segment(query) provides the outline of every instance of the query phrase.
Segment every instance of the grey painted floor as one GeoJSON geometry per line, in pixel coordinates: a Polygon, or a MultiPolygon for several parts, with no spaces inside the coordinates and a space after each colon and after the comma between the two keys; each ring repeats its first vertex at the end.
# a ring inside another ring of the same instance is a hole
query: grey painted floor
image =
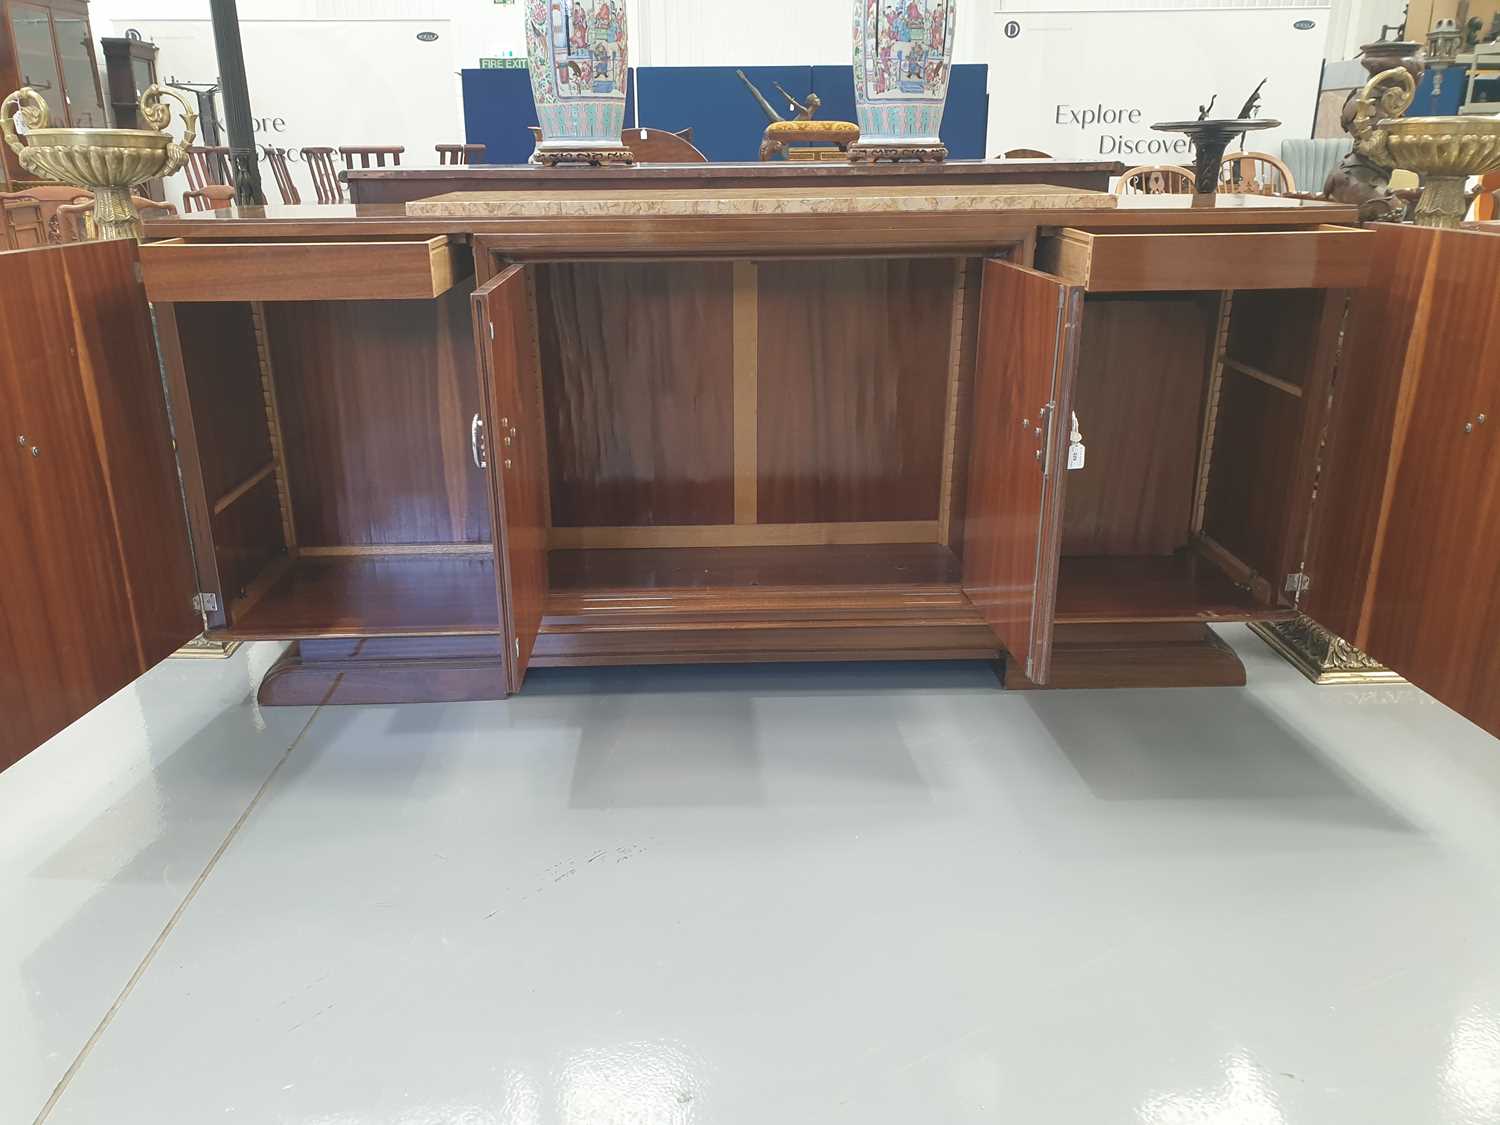
{"type": "Polygon", "coordinates": [[[1249,664],[1250,689],[1005,695],[982,666],[852,666],[540,673],[508,704],[258,711],[250,687],[275,652],[256,645],[226,663],[170,662],[0,778],[0,1122],[76,1125],[217,1121],[317,1125],[1045,1122],[1159,1125],[1412,1125],[1500,1121],[1500,745],[1412,688],[1313,688],[1240,627],[1223,630],[1249,664]]]}

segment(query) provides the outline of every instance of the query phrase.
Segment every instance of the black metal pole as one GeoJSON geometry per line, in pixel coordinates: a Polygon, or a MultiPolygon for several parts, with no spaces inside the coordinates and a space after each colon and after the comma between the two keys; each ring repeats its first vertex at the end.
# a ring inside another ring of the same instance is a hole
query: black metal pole
{"type": "Polygon", "coordinates": [[[223,100],[237,199],[238,203],[258,205],[266,203],[261,186],[237,10],[236,0],[210,0],[210,5],[223,100]]]}

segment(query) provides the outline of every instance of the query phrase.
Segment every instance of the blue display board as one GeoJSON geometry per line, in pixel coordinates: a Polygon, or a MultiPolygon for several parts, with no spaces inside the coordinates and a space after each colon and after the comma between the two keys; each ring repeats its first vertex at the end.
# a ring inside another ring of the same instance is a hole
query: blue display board
{"type": "MultiPolygon", "coordinates": [[[[693,144],[713,162],[758,161],[760,144],[768,119],[732,67],[642,67],[638,73],[643,125],[677,131],[690,126],[694,129],[693,144]]],[[[746,75],[784,116],[791,116],[772,83],[778,82],[799,99],[812,89],[813,67],[743,67],[746,75]]]]}
{"type": "MultiPolygon", "coordinates": [[[[695,145],[713,162],[756,161],[767,118],[732,67],[645,67],[636,72],[644,125],[676,131],[692,126],[695,145]]],[[[462,72],[466,141],[487,145],[487,163],[524,163],[534,150],[528,127],[538,123],[527,70],[467,69],[462,72]]],[[[815,91],[823,101],[817,117],[827,120],[855,120],[852,66],[740,67],[777,109],[790,116],[773,83],[778,81],[796,98],[815,91]]],[[[984,159],[988,116],[987,66],[983,64],[955,64],[941,134],[954,159],[984,159]]],[[[635,123],[633,101],[627,102],[626,125],[635,123]]]]}

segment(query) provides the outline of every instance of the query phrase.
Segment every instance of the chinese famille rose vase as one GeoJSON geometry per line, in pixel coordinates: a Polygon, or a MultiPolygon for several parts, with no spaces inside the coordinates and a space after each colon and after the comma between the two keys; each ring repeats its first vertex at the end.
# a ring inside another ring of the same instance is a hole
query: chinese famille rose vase
{"type": "Polygon", "coordinates": [[[956,0],[854,0],[854,40],[853,65],[857,114],[862,137],[850,156],[868,159],[943,159],[947,154],[939,136],[947,94],[954,38],[956,0]]]}
{"type": "Polygon", "coordinates": [[[526,0],[526,29],[531,82],[542,134],[536,155],[543,163],[629,161],[629,150],[622,147],[628,68],[628,31],[624,0],[526,0]]]}

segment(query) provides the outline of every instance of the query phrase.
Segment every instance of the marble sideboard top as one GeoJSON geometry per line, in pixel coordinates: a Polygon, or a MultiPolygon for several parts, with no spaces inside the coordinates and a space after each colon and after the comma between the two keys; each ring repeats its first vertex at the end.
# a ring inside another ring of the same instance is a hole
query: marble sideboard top
{"type": "Polygon", "coordinates": [[[833,214],[913,212],[961,212],[1106,209],[1117,207],[1117,198],[1109,193],[1041,184],[997,184],[964,186],[928,185],[914,186],[821,187],[716,189],[491,191],[454,192],[405,203],[406,214],[417,217],[480,218],[728,216],[766,214],[833,214]]]}

